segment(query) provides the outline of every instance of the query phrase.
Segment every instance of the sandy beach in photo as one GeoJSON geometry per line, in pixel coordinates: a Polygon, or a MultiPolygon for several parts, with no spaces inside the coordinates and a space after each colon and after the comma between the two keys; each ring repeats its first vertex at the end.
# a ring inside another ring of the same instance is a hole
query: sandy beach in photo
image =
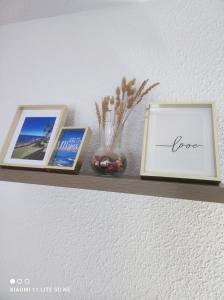
{"type": "Polygon", "coordinates": [[[43,159],[45,154],[48,141],[39,140],[29,143],[25,143],[27,144],[16,147],[15,148],[12,155],[12,158],[29,159],[41,160],[43,159]]]}

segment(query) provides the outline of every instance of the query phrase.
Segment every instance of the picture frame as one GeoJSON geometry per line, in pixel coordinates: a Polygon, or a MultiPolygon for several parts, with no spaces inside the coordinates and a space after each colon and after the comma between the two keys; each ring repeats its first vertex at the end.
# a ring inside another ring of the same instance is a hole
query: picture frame
{"type": "Polygon", "coordinates": [[[216,110],[214,103],[202,103],[195,102],[191,103],[167,103],[151,104],[147,107],[145,115],[144,136],[143,140],[141,166],[140,176],[144,179],[150,178],[153,179],[161,179],[185,181],[197,181],[208,182],[217,184],[221,181],[220,177],[219,156],[217,137],[216,110]]]}
{"type": "Polygon", "coordinates": [[[53,171],[67,173],[71,173],[78,174],[81,168],[84,158],[85,153],[91,136],[91,129],[88,127],[63,127],[59,132],[55,142],[52,149],[50,157],[48,162],[47,169],[49,171],[53,171]]]}
{"type": "Polygon", "coordinates": [[[34,168],[42,169],[46,167],[51,149],[53,143],[60,129],[64,125],[68,111],[67,105],[20,105],[17,109],[12,122],[1,151],[0,158],[0,166],[5,167],[34,168]]]}

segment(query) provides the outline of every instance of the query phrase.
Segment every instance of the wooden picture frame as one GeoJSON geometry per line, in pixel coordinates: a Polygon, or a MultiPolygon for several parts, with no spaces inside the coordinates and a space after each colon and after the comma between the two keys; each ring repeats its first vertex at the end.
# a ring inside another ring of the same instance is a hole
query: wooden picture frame
{"type": "Polygon", "coordinates": [[[45,168],[48,161],[52,145],[60,129],[64,125],[68,111],[67,105],[20,105],[17,109],[11,125],[2,148],[0,156],[0,166],[5,167],[10,167],[42,169],[45,168]]]}
{"type": "Polygon", "coordinates": [[[91,129],[87,127],[63,127],[60,131],[53,146],[47,166],[47,171],[54,171],[58,172],[78,174],[81,168],[86,150],[91,136],[91,129]],[[60,152],[58,151],[60,147],[60,152]]]}
{"type": "Polygon", "coordinates": [[[198,181],[214,183],[220,183],[219,155],[217,138],[216,109],[214,103],[195,103],[167,103],[151,104],[147,107],[145,115],[144,135],[142,151],[141,168],[140,174],[141,178],[161,179],[187,181],[198,181]]]}

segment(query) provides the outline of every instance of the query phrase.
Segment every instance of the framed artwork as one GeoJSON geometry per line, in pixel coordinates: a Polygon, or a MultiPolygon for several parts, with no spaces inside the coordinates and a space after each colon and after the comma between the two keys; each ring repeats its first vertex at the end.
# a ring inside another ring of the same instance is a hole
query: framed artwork
{"type": "Polygon", "coordinates": [[[60,131],[56,139],[56,141],[53,147],[48,164],[47,169],[52,170],[56,170],[60,172],[65,172],[78,174],[82,165],[84,157],[85,151],[87,147],[91,136],[91,132],[90,128],[76,127],[63,127],[60,131]]]}
{"type": "Polygon", "coordinates": [[[172,178],[181,180],[202,180],[214,182],[220,182],[219,158],[218,151],[217,138],[216,121],[215,104],[211,103],[173,104],[160,103],[162,104],[150,104],[146,111],[143,147],[142,151],[141,172],[140,174],[142,178],[162,178],[172,178]]]}
{"type": "Polygon", "coordinates": [[[49,157],[52,145],[60,129],[64,124],[67,114],[67,107],[64,105],[22,105],[18,107],[11,126],[1,152],[0,165],[3,166],[22,167],[29,168],[42,168],[46,167],[49,157]]]}

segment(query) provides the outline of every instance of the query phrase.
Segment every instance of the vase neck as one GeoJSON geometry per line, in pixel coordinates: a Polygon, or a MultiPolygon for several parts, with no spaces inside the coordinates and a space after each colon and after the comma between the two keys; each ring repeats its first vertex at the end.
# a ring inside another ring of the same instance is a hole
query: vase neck
{"type": "Polygon", "coordinates": [[[101,147],[104,147],[105,149],[112,150],[112,151],[116,148],[120,146],[121,136],[122,130],[117,134],[115,136],[115,128],[116,124],[114,124],[113,120],[112,111],[108,111],[106,114],[106,117],[104,125],[100,127],[100,141],[101,147]]]}

